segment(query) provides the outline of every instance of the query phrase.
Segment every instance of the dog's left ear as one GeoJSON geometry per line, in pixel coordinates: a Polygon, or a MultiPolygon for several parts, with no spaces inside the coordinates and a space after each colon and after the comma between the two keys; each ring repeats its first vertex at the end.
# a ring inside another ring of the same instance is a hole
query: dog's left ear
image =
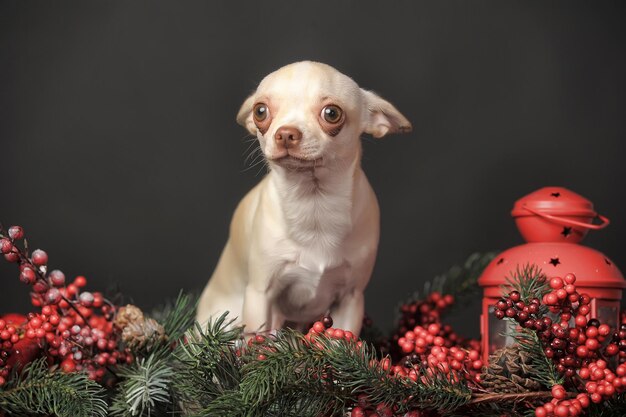
{"type": "Polygon", "coordinates": [[[257,136],[257,128],[253,120],[252,110],[254,103],[255,98],[253,94],[246,99],[242,105],[237,115],[236,119],[239,124],[247,129],[252,135],[257,136]]]}
{"type": "Polygon", "coordinates": [[[364,131],[370,134],[376,138],[380,138],[390,133],[409,133],[412,129],[412,125],[392,104],[370,91],[361,89],[367,109],[364,131]]]}

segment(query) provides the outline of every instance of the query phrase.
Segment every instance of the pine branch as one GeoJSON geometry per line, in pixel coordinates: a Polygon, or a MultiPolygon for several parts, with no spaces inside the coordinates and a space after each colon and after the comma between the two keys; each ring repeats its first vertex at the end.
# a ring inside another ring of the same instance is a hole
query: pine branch
{"type": "Polygon", "coordinates": [[[587,413],[589,417],[622,417],[626,415],[626,393],[622,393],[616,395],[609,400],[598,404],[591,403],[587,413]]]}
{"type": "Polygon", "coordinates": [[[474,253],[470,255],[462,265],[456,265],[452,267],[446,272],[433,278],[432,280],[425,283],[422,292],[417,291],[407,300],[401,304],[407,304],[423,298],[429,294],[436,291],[442,294],[449,294],[454,296],[456,300],[455,306],[462,306],[475,299],[476,295],[480,292],[480,288],[477,284],[478,279],[487,265],[495,258],[497,252],[487,252],[485,253],[474,253]]]}
{"type": "Polygon", "coordinates": [[[80,373],[64,373],[58,370],[49,370],[46,358],[40,358],[25,367],[21,373],[10,379],[6,386],[0,389],[0,409],[14,416],[53,415],[61,417],[79,417],[106,416],[107,408],[102,387],[95,382],[88,379],[86,374],[80,373]]]}
{"type": "Polygon", "coordinates": [[[198,301],[197,297],[185,294],[181,291],[173,305],[166,311],[164,317],[161,322],[170,341],[175,341],[181,338],[187,330],[191,328],[195,320],[195,314],[198,301]]]}
{"type": "MultiPolygon", "coordinates": [[[[564,380],[562,376],[556,371],[553,361],[546,356],[540,339],[534,330],[522,328],[512,319],[506,318],[507,321],[512,324],[508,335],[514,338],[518,343],[521,349],[526,352],[531,360],[531,366],[534,372],[533,378],[546,387],[549,388],[557,384],[562,384],[564,380]]],[[[540,268],[535,265],[527,265],[522,268],[518,267],[511,277],[507,279],[508,285],[503,287],[503,292],[508,293],[514,290],[519,292],[523,301],[527,302],[533,298],[541,299],[549,290],[546,277],[543,273],[540,268]]],[[[540,312],[541,315],[546,311],[546,307],[542,304],[540,312]]]]}
{"type": "Polygon", "coordinates": [[[123,379],[118,385],[118,392],[111,407],[111,416],[153,416],[159,411],[163,413],[171,408],[172,398],[170,391],[174,371],[165,356],[157,353],[141,359],[128,367],[120,368],[118,375],[123,379]]]}
{"type": "Polygon", "coordinates": [[[242,328],[229,328],[234,320],[226,321],[227,312],[217,319],[209,322],[204,328],[196,323],[195,328],[186,333],[186,343],[181,343],[176,349],[174,354],[178,362],[174,384],[175,389],[184,408],[191,413],[199,412],[218,397],[226,395],[238,388],[241,379],[240,372],[240,362],[236,350],[242,339],[242,328]]]}
{"type": "Polygon", "coordinates": [[[505,280],[509,283],[503,286],[502,290],[504,294],[507,294],[514,290],[520,292],[521,300],[527,303],[534,298],[541,300],[544,295],[550,291],[550,288],[546,276],[541,269],[541,268],[534,264],[527,264],[521,267],[518,265],[515,272],[505,280]]]}
{"type": "Polygon", "coordinates": [[[312,414],[299,415],[319,415],[323,413],[335,415],[344,411],[347,405],[353,403],[358,394],[365,394],[371,403],[397,404],[400,412],[416,407],[423,409],[450,410],[460,407],[471,399],[471,390],[462,383],[453,382],[455,377],[441,372],[435,372],[431,375],[421,368],[418,383],[406,378],[392,377],[375,362],[373,349],[366,345],[359,345],[353,341],[335,340],[320,334],[315,340],[315,345],[308,344],[302,335],[291,330],[283,330],[252,354],[264,354],[266,359],[247,362],[242,371],[244,376],[240,386],[244,402],[251,404],[252,409],[259,415],[278,406],[284,406],[277,411],[286,415],[293,412],[294,403],[282,401],[285,393],[293,393],[301,398],[319,398],[312,414]]]}

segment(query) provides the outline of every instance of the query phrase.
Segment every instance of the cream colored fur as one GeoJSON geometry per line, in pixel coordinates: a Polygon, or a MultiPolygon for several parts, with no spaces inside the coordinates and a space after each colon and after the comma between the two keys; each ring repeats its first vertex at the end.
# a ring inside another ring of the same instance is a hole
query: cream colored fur
{"type": "Polygon", "coordinates": [[[235,211],[230,228],[230,235],[212,277],[201,296],[197,316],[198,321],[205,322],[211,317],[226,311],[250,332],[281,328],[287,322],[300,327],[330,312],[337,327],[359,333],[364,312],[364,290],[370,278],[375,260],[379,236],[379,209],[375,195],[360,165],[361,153],[360,135],[365,132],[379,138],[389,133],[410,131],[411,125],[393,106],[373,93],[359,88],[353,80],[325,64],[306,61],[291,64],[268,75],[241,107],[237,120],[257,137],[270,169],[266,177],[244,197],[235,211]],[[294,126],[303,133],[297,158],[282,155],[273,138],[280,126],[294,126]],[[319,119],[322,108],[329,103],[337,105],[345,112],[345,121],[339,133],[332,137],[322,129],[319,119]],[[252,114],[254,103],[267,103],[272,123],[263,135],[256,126],[252,114]]]}

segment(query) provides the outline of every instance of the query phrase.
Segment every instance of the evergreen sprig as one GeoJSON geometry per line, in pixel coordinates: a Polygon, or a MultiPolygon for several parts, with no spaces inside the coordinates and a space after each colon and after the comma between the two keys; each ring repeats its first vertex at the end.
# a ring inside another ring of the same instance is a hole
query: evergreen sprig
{"type": "Polygon", "coordinates": [[[118,384],[119,392],[110,408],[111,416],[138,416],[147,417],[161,414],[172,407],[172,397],[170,392],[174,371],[167,360],[163,359],[163,354],[155,353],[146,358],[142,358],[125,368],[121,368],[117,375],[122,379],[118,384]]]}
{"type": "Polygon", "coordinates": [[[87,375],[83,373],[65,373],[56,368],[49,370],[46,358],[41,358],[32,362],[10,380],[0,391],[0,410],[14,416],[55,415],[59,417],[93,417],[106,416],[107,410],[107,404],[104,398],[104,389],[95,382],[88,379],[87,375]]]}
{"type": "Polygon", "coordinates": [[[370,403],[383,403],[397,406],[400,413],[414,407],[423,409],[452,410],[470,401],[471,391],[464,383],[456,382],[455,375],[436,371],[431,374],[420,368],[418,383],[406,378],[392,377],[375,359],[375,352],[371,346],[353,341],[337,340],[319,334],[313,343],[307,342],[303,335],[291,330],[283,330],[250,354],[266,356],[263,360],[250,360],[242,369],[243,377],[241,389],[244,402],[251,405],[250,415],[298,415],[302,416],[339,415],[352,405],[359,394],[365,394],[370,403]]]}
{"type": "Polygon", "coordinates": [[[240,361],[236,351],[242,340],[242,328],[232,326],[234,320],[227,320],[227,312],[218,318],[209,321],[204,327],[196,323],[193,329],[186,333],[186,342],[178,346],[174,353],[178,363],[174,387],[185,410],[191,415],[198,413],[202,415],[230,415],[228,414],[211,414],[202,412],[211,402],[219,398],[220,403],[224,403],[223,407],[228,408],[228,404],[223,400],[235,400],[239,398],[236,392],[241,379],[240,372],[240,361]]]}
{"type": "Polygon", "coordinates": [[[547,278],[539,266],[532,264],[527,264],[521,267],[518,265],[515,271],[510,276],[506,278],[507,284],[502,287],[503,294],[507,294],[514,290],[520,291],[521,300],[527,303],[532,299],[535,298],[542,300],[543,296],[550,291],[549,283],[547,282],[547,278]]]}
{"type": "Polygon", "coordinates": [[[545,354],[542,343],[535,331],[523,328],[512,330],[510,334],[518,343],[521,349],[528,353],[530,360],[531,369],[533,370],[532,378],[547,388],[550,388],[555,385],[564,383],[564,378],[557,372],[553,362],[545,354]]]}
{"type": "Polygon", "coordinates": [[[179,339],[184,335],[186,331],[192,327],[194,323],[198,298],[192,295],[186,294],[181,291],[172,306],[166,309],[164,316],[161,322],[170,341],[175,341],[179,339]]]}
{"type": "Polygon", "coordinates": [[[416,291],[406,300],[401,304],[408,304],[414,301],[419,300],[431,293],[436,291],[442,294],[449,294],[455,297],[455,306],[465,306],[469,301],[475,300],[476,296],[480,292],[480,288],[477,283],[478,279],[486,267],[495,257],[498,252],[486,252],[484,253],[474,253],[469,256],[462,265],[454,265],[446,272],[435,277],[431,280],[425,283],[422,291],[416,291]]]}
{"type": "MultiPolygon", "coordinates": [[[[552,360],[546,356],[540,339],[535,331],[530,329],[522,328],[516,325],[514,319],[506,318],[508,322],[514,324],[509,327],[508,336],[513,337],[518,343],[521,349],[525,351],[531,359],[531,366],[534,373],[533,378],[544,386],[549,388],[557,384],[562,384],[564,380],[562,376],[557,372],[552,360]]],[[[547,282],[546,276],[538,266],[534,265],[526,265],[522,267],[517,267],[515,272],[507,279],[508,284],[503,287],[503,293],[507,294],[514,290],[519,291],[522,301],[527,302],[534,298],[542,299],[545,294],[549,292],[549,285],[547,282]]],[[[547,311],[546,305],[541,305],[539,314],[545,314],[547,311]]]]}
{"type": "Polygon", "coordinates": [[[172,388],[176,363],[172,350],[177,344],[186,332],[194,323],[197,298],[181,292],[173,303],[167,305],[156,315],[163,327],[168,339],[148,350],[142,349],[138,352],[134,352],[137,356],[134,362],[128,366],[120,368],[118,372],[119,381],[117,385],[110,408],[111,416],[160,416],[175,411],[176,399],[172,388]]]}

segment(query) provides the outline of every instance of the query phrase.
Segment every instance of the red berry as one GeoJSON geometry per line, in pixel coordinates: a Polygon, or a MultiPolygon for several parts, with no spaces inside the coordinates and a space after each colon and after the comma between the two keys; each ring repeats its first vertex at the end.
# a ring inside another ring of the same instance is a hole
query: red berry
{"type": "Polygon", "coordinates": [[[352,409],[350,416],[353,417],[364,417],[366,416],[365,411],[362,407],[357,406],[352,409]]]}
{"type": "Polygon", "coordinates": [[[610,334],[611,330],[610,326],[606,325],[608,324],[603,324],[598,327],[598,333],[602,336],[607,336],[610,334]]]}
{"type": "Polygon", "coordinates": [[[93,304],[94,300],[94,295],[90,292],[84,292],[79,295],[79,299],[82,305],[86,307],[89,307],[93,304]]]}
{"type": "Polygon", "coordinates": [[[569,409],[567,406],[563,405],[559,405],[555,407],[554,414],[557,417],[568,417],[569,415],[569,409]]]}
{"type": "Polygon", "coordinates": [[[8,231],[8,233],[11,239],[22,239],[24,236],[24,231],[22,227],[18,226],[11,226],[8,231]]]}
{"type": "Polygon", "coordinates": [[[551,390],[552,396],[557,399],[560,400],[564,399],[566,396],[566,392],[563,386],[561,385],[554,385],[551,390]]]}
{"type": "Polygon", "coordinates": [[[558,298],[556,294],[551,292],[551,293],[546,294],[544,297],[544,303],[547,305],[556,305],[558,302],[558,298]]]}
{"type": "Polygon", "coordinates": [[[54,270],[50,272],[49,277],[50,281],[54,286],[58,287],[62,287],[65,283],[65,276],[63,272],[59,270],[54,270]]]}
{"type": "Polygon", "coordinates": [[[345,334],[344,330],[340,329],[336,328],[338,329],[335,329],[332,336],[336,339],[343,339],[345,335],[345,334]]]}
{"type": "Polygon", "coordinates": [[[63,361],[62,361],[60,366],[62,371],[68,373],[70,373],[76,371],[76,365],[73,359],[69,358],[68,358],[63,361]]]}
{"type": "Polygon", "coordinates": [[[15,263],[19,261],[19,256],[17,252],[14,251],[3,255],[5,259],[6,260],[11,263],[15,263]]]}
{"type": "Polygon", "coordinates": [[[20,281],[26,284],[31,285],[36,281],[36,276],[35,272],[31,269],[29,268],[25,268],[20,274],[20,278],[19,276],[20,281]]]}
{"type": "Polygon", "coordinates": [[[578,327],[585,327],[587,324],[587,319],[585,315],[579,314],[575,317],[575,325],[578,327]]]}
{"type": "Polygon", "coordinates": [[[42,250],[38,249],[37,249],[32,252],[31,257],[33,263],[37,266],[42,266],[47,264],[48,260],[48,256],[46,252],[42,250]]]}
{"type": "Polygon", "coordinates": [[[56,304],[60,302],[62,298],[62,296],[60,292],[57,288],[50,288],[46,293],[46,302],[49,304],[56,304]]]}
{"type": "Polygon", "coordinates": [[[0,252],[3,254],[7,254],[11,252],[12,251],[14,246],[10,240],[6,238],[2,238],[1,240],[0,238],[0,252]]]}
{"type": "Polygon", "coordinates": [[[323,333],[325,330],[326,329],[324,325],[321,321],[318,321],[314,323],[311,329],[313,331],[317,333],[323,333]]]}
{"type": "Polygon", "coordinates": [[[562,279],[557,277],[555,277],[551,279],[549,284],[552,289],[558,289],[562,288],[564,284],[562,279]]]}
{"type": "Polygon", "coordinates": [[[574,284],[576,280],[576,278],[574,274],[569,273],[565,275],[563,279],[568,284],[574,284]]]}

